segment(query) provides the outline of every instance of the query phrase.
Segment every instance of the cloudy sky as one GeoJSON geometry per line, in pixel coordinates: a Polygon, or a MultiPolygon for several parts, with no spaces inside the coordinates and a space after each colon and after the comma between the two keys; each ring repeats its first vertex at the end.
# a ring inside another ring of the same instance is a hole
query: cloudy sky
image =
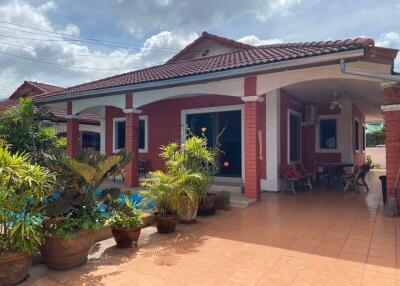
{"type": "MultiPolygon", "coordinates": [[[[40,81],[65,87],[100,78],[164,62],[205,31],[252,44],[256,44],[354,38],[362,36],[375,38],[377,45],[400,48],[400,0],[361,0],[355,1],[339,0],[201,0],[54,0],[0,0],[0,98],[6,97],[24,80],[40,81]]],[[[400,72],[400,61],[397,59],[396,70],[400,72]]]]}

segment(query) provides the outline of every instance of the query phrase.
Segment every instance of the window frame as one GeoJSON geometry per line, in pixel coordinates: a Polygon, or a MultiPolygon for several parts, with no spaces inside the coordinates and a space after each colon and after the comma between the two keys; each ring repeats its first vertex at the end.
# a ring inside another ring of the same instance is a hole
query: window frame
{"type": "Polygon", "coordinates": [[[291,109],[288,109],[287,118],[287,158],[288,164],[299,163],[303,162],[302,161],[302,115],[301,113],[291,109]],[[291,130],[290,125],[291,127],[290,116],[293,115],[299,117],[300,128],[299,133],[300,146],[298,147],[300,148],[299,153],[299,160],[293,161],[292,161],[290,157],[291,145],[290,134],[291,130]]]}
{"type": "Polygon", "coordinates": [[[340,138],[339,137],[340,132],[339,131],[339,119],[338,115],[321,115],[317,117],[319,118],[318,119],[315,130],[315,151],[318,153],[336,153],[340,152],[339,147],[340,138]],[[332,149],[326,148],[321,148],[320,145],[320,139],[321,135],[320,132],[321,128],[320,127],[320,122],[324,120],[335,120],[336,122],[336,135],[335,133],[336,139],[336,148],[332,149]]]}
{"type": "Polygon", "coordinates": [[[354,118],[353,137],[353,141],[354,139],[353,146],[354,149],[353,149],[355,153],[359,153],[361,151],[360,144],[360,120],[356,117],[354,118]],[[357,129],[356,127],[357,125],[357,129]]]}
{"type": "MultiPolygon", "coordinates": [[[[148,119],[148,115],[141,115],[138,119],[144,121],[145,124],[144,125],[145,131],[144,129],[145,137],[145,144],[144,148],[139,148],[139,153],[148,153],[148,140],[149,136],[148,119]]],[[[117,149],[116,146],[116,126],[117,122],[126,122],[126,118],[124,117],[116,117],[114,118],[113,119],[113,140],[112,138],[113,153],[116,153],[120,151],[122,149],[117,149]]]]}

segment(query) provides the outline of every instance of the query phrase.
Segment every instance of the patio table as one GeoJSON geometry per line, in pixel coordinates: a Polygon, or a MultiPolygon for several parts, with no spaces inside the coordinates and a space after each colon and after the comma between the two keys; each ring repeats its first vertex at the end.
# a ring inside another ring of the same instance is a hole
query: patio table
{"type": "Polygon", "coordinates": [[[344,168],[354,167],[354,163],[347,163],[343,162],[345,163],[320,163],[316,166],[323,168],[324,173],[328,174],[327,187],[331,187],[335,185],[339,185],[343,183],[342,179],[342,175],[345,173],[344,168]]]}

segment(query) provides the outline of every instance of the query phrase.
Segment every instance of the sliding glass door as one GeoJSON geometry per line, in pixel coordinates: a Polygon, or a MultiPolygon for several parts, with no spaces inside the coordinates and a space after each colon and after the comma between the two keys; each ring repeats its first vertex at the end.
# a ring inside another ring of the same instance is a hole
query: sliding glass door
{"type": "Polygon", "coordinates": [[[210,147],[218,147],[221,151],[220,155],[218,156],[217,161],[219,168],[217,176],[230,177],[242,177],[242,145],[241,114],[241,110],[233,110],[231,111],[224,111],[187,114],[186,119],[186,123],[189,130],[188,134],[200,135],[204,132],[210,147]]]}

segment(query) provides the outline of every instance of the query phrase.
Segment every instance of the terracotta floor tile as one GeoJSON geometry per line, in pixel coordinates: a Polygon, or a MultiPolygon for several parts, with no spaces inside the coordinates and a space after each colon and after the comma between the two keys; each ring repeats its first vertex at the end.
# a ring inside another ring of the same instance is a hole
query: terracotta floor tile
{"type": "Polygon", "coordinates": [[[166,235],[157,234],[154,227],[144,228],[141,236],[139,249],[133,251],[116,249],[112,238],[96,245],[97,251],[92,254],[88,264],[73,270],[60,272],[50,271],[43,265],[32,266],[31,277],[21,285],[58,285],[123,285],[214,285],[218,286],[227,285],[278,285],[331,285],[349,286],[356,285],[396,285],[400,280],[400,234],[400,220],[383,217],[380,188],[375,188],[371,186],[371,190],[368,194],[351,192],[343,193],[342,189],[333,189],[327,190],[315,188],[312,193],[300,192],[296,196],[271,193],[263,194],[263,200],[250,208],[227,211],[218,211],[216,216],[200,218],[195,225],[178,225],[177,233],[166,235]]]}

